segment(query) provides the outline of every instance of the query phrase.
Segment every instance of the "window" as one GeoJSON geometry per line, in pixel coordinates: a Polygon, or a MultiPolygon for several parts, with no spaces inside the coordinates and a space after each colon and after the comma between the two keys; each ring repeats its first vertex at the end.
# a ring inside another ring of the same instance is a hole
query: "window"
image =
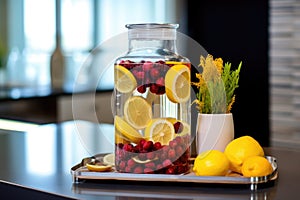
{"type": "MultiPolygon", "coordinates": [[[[66,57],[67,73],[66,80],[68,84],[73,82],[81,66],[86,59],[90,51],[98,45],[113,36],[126,31],[125,24],[132,23],[137,23],[156,22],[161,23],[170,21],[174,15],[175,7],[170,5],[177,1],[169,0],[86,0],[24,0],[22,1],[12,0],[7,2],[9,9],[9,29],[10,41],[8,45],[10,49],[10,53],[8,61],[8,72],[10,81],[15,82],[21,82],[21,84],[42,85],[50,85],[50,68],[49,70],[50,57],[55,47],[55,41],[56,27],[55,18],[57,9],[56,2],[60,3],[61,12],[60,17],[62,40],[62,46],[66,57]],[[16,12],[17,9],[22,12],[16,12]]],[[[113,89],[113,79],[111,79],[112,70],[110,70],[105,81],[104,87],[113,89]]]]}

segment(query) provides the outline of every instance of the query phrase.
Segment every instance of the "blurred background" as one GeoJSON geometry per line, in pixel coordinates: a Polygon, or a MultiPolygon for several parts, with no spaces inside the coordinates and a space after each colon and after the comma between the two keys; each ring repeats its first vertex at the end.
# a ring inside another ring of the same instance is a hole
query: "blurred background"
{"type": "MultiPolygon", "coordinates": [[[[114,53],[117,49],[95,48],[100,44],[118,34],[126,32],[125,24],[150,22],[159,23],[180,23],[179,31],[191,37],[205,48],[210,54],[232,63],[236,68],[241,60],[243,62],[236,102],[233,107],[236,136],[245,135],[251,135],[261,142],[262,146],[282,146],[300,148],[300,75],[300,0],[246,0],[242,1],[234,0],[201,0],[197,1],[187,0],[8,0],[0,0],[0,118],[14,119],[33,122],[42,124],[46,123],[59,122],[73,119],[72,108],[72,87],[82,64],[90,65],[82,81],[83,86],[95,81],[92,77],[93,70],[101,70],[101,66],[92,64],[95,57],[114,53]],[[57,45],[56,41],[59,34],[61,42],[60,46],[66,61],[64,83],[65,87],[58,91],[50,89],[50,59],[57,45]],[[90,57],[91,52],[94,57],[90,57]]],[[[105,70],[105,77],[97,86],[96,98],[95,102],[87,102],[89,87],[83,88],[76,93],[76,99],[80,105],[80,119],[113,123],[110,105],[111,92],[113,88],[113,68],[105,70]],[[90,117],[95,110],[97,116],[90,117]]]]}

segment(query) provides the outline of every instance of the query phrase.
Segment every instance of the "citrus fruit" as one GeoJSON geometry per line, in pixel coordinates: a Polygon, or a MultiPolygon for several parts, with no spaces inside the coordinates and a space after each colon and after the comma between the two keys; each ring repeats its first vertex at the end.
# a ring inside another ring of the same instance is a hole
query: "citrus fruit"
{"type": "Polygon", "coordinates": [[[266,176],[272,173],[273,172],[273,168],[271,164],[265,157],[259,156],[254,156],[247,158],[244,162],[241,169],[243,176],[247,177],[251,177],[266,176]]]}
{"type": "Polygon", "coordinates": [[[110,165],[105,165],[89,164],[87,162],[86,166],[89,171],[101,172],[110,171],[112,170],[112,166],[110,165]]]}
{"type": "Polygon", "coordinates": [[[190,69],[185,65],[173,65],[167,72],[165,76],[165,82],[166,94],[169,100],[174,103],[182,103],[188,101],[190,97],[190,69]]]}
{"type": "Polygon", "coordinates": [[[142,129],[146,127],[150,121],[152,117],[152,110],[151,106],[143,97],[139,96],[135,96],[131,97],[125,102],[124,107],[124,113],[125,119],[130,125],[136,129],[142,129]]]}
{"type": "Polygon", "coordinates": [[[218,150],[207,150],[197,155],[197,156],[194,162],[193,170],[197,176],[222,176],[226,175],[229,170],[229,161],[224,153],[218,150]]]}
{"type": "Polygon", "coordinates": [[[241,173],[241,168],[243,164],[243,163],[248,157],[255,156],[264,156],[264,152],[263,149],[258,142],[253,137],[249,136],[242,136],[240,137],[235,139],[230,142],[226,147],[224,151],[226,155],[230,162],[230,169],[235,172],[241,173]]]}
{"type": "Polygon", "coordinates": [[[103,158],[103,162],[105,165],[109,165],[114,166],[115,164],[115,155],[112,153],[108,154],[106,154],[103,158]]]}
{"type": "Polygon", "coordinates": [[[130,141],[134,143],[138,143],[143,137],[137,130],[132,127],[124,120],[120,117],[119,116],[115,116],[115,120],[114,120],[116,131],[118,132],[124,137],[130,141]]]}
{"type": "Polygon", "coordinates": [[[173,124],[168,120],[164,118],[155,118],[157,119],[152,119],[148,126],[146,127],[145,132],[145,137],[156,142],[160,142],[161,144],[162,145],[166,145],[170,143],[168,142],[175,138],[175,133],[173,124]]]}
{"type": "Polygon", "coordinates": [[[137,86],[137,82],[133,74],[126,68],[120,65],[116,65],[114,75],[115,75],[114,80],[114,84],[116,88],[119,92],[126,93],[132,92],[136,87],[137,86]]]}

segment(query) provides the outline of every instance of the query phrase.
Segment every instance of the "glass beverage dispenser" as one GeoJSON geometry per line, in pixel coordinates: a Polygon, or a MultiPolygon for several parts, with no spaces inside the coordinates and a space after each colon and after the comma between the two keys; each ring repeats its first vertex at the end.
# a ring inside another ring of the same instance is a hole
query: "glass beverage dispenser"
{"type": "Polygon", "coordinates": [[[176,30],[179,24],[129,24],[125,26],[128,28],[129,49],[126,55],[117,59],[114,66],[115,108],[115,116],[114,120],[115,130],[115,164],[117,172],[132,173],[143,173],[150,174],[154,173],[165,174],[180,174],[189,171],[190,145],[190,120],[190,71],[191,65],[189,60],[176,52],[176,30]]]}

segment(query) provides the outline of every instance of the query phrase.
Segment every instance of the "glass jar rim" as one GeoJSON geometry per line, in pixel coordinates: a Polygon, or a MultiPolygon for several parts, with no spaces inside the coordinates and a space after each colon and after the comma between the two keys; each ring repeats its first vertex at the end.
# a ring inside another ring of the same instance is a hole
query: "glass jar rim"
{"type": "Polygon", "coordinates": [[[172,29],[177,29],[179,26],[179,24],[171,23],[141,23],[139,24],[126,24],[125,27],[129,29],[155,29],[159,28],[172,29]]]}
{"type": "Polygon", "coordinates": [[[146,23],[144,24],[128,24],[127,23],[126,28],[128,28],[128,35],[129,39],[133,39],[137,40],[144,39],[166,40],[176,40],[176,29],[180,26],[177,24],[168,24],[150,23],[146,23]]]}

